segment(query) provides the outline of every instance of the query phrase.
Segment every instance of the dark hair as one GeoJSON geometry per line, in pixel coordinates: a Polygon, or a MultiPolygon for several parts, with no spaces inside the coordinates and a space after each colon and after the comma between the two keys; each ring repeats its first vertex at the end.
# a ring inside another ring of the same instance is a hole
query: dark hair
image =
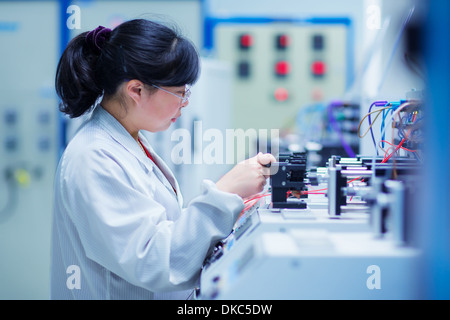
{"type": "Polygon", "coordinates": [[[148,85],[169,86],[181,86],[187,84],[193,85],[197,80],[200,72],[198,52],[190,41],[182,36],[173,29],[158,23],[143,19],[138,19],[124,22],[111,31],[101,50],[97,50],[85,40],[89,32],[82,33],[70,41],[58,64],[55,82],[56,92],[61,99],[60,110],[73,118],[80,116],[93,107],[96,101],[102,94],[107,95],[115,94],[119,85],[126,80],[137,79],[148,85]]]}

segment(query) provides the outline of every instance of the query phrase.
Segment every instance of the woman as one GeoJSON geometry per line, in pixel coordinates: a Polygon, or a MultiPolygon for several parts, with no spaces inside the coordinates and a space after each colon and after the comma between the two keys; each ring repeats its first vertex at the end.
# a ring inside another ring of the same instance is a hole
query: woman
{"type": "Polygon", "coordinates": [[[167,129],[181,114],[181,109],[188,105],[189,86],[195,83],[199,75],[199,57],[193,45],[170,28],[147,20],[131,20],[112,30],[100,27],[75,37],[68,45],[59,62],[56,77],[56,90],[61,99],[61,111],[72,117],[78,117],[90,111],[92,115],[81,127],[67,147],[60,161],[55,180],[55,191],[52,246],[51,297],[57,299],[186,299],[198,281],[202,262],[214,244],[229,234],[238,215],[243,208],[243,200],[261,191],[266,181],[268,173],[263,165],[276,160],[269,154],[263,154],[238,164],[216,183],[207,180],[203,181],[203,193],[191,201],[186,208],[182,208],[182,197],[176,180],[162,159],[156,154],[139,130],[155,132],[167,129]]]}

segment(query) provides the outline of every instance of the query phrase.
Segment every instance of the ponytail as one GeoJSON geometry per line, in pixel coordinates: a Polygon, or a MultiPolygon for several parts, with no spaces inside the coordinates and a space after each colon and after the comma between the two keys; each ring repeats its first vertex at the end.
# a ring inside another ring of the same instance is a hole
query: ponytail
{"type": "Polygon", "coordinates": [[[86,40],[88,32],[84,32],[72,39],[65,50],[58,64],[57,68],[55,84],[57,94],[61,98],[60,111],[68,114],[72,119],[80,116],[89,110],[94,106],[95,102],[102,94],[102,90],[95,78],[95,68],[99,53],[95,51],[86,40]]]}

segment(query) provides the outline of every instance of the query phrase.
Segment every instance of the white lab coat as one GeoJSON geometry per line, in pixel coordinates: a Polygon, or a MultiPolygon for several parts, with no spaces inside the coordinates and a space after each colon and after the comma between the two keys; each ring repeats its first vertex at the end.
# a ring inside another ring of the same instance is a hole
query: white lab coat
{"type": "Polygon", "coordinates": [[[155,159],[157,166],[146,156],[132,137],[119,122],[100,106],[96,106],[90,119],[81,128],[69,144],[62,156],[56,173],[52,238],[51,282],[51,299],[186,299],[198,282],[201,267],[205,257],[217,241],[229,234],[238,215],[243,208],[243,201],[239,196],[218,190],[212,181],[203,181],[204,191],[184,208],[178,184],[170,170],[151,148],[144,136],[140,134],[140,139],[155,159]]]}

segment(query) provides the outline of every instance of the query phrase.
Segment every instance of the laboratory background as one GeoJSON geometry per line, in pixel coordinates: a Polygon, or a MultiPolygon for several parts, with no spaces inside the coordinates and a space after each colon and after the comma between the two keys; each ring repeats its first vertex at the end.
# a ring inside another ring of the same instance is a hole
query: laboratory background
{"type": "Polygon", "coordinates": [[[176,25],[197,47],[201,57],[201,77],[192,88],[191,100],[182,117],[165,132],[145,133],[155,149],[168,163],[179,181],[186,203],[201,192],[199,183],[206,178],[216,180],[237,162],[260,151],[273,153],[278,161],[271,166],[277,170],[268,181],[264,194],[249,201],[229,236],[218,243],[202,267],[196,299],[450,299],[449,119],[450,2],[446,0],[239,0],[212,0],[118,1],[87,0],[83,1],[0,1],[0,299],[49,299],[50,281],[50,248],[53,178],[59,158],[83,119],[70,119],[59,113],[54,81],[57,62],[68,42],[79,33],[101,26],[112,28],[129,19],[146,18],[176,25]]]}

